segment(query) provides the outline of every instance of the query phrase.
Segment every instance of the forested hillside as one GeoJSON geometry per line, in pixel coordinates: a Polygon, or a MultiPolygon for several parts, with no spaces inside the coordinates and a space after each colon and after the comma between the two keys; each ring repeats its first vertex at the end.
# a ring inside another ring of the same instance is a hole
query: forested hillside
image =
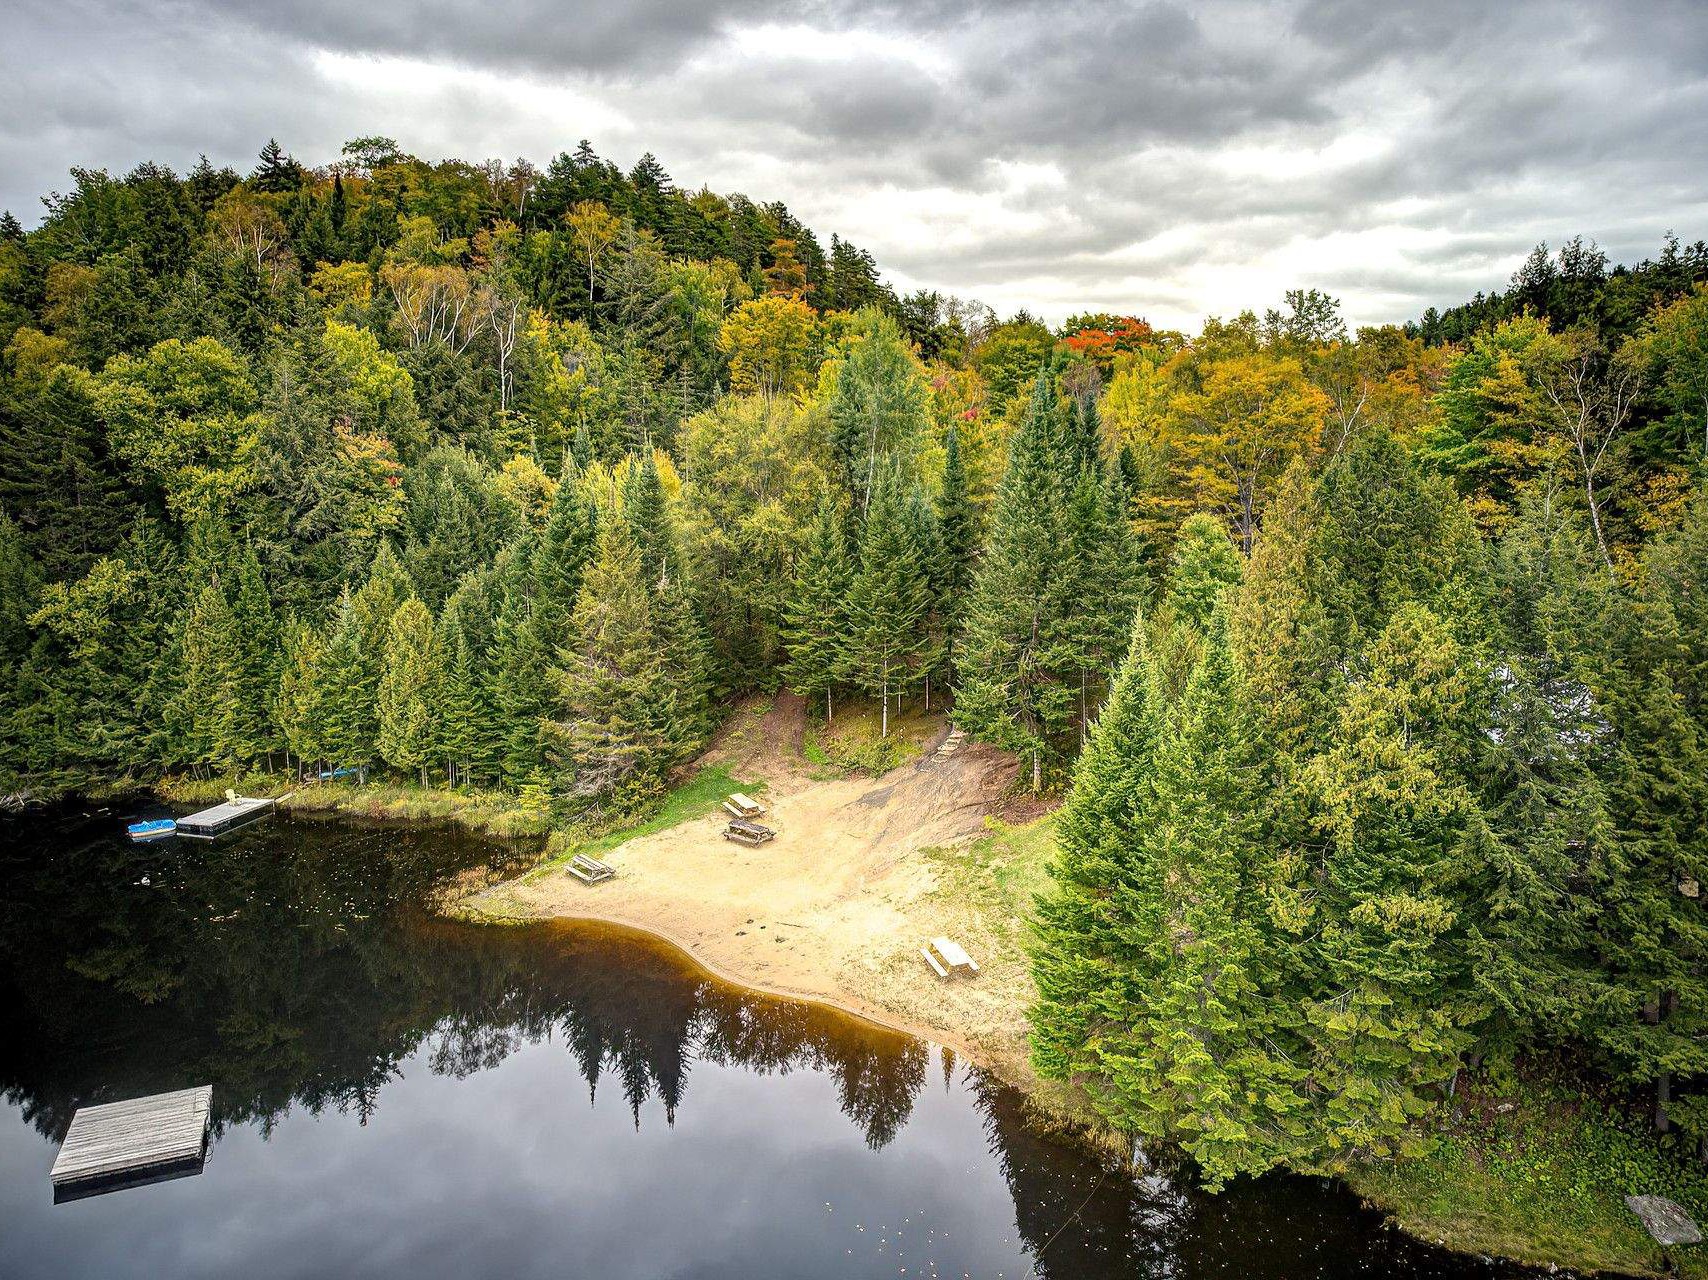
{"type": "Polygon", "coordinates": [[[1700,914],[1708,822],[1708,290],[1708,249],[1667,242],[1658,260],[1612,271],[1593,245],[1536,253],[1506,290],[1408,326],[1346,331],[1335,301],[1311,289],[1185,336],[1128,316],[1079,315],[1057,329],[925,292],[897,298],[867,254],[833,235],[828,250],[781,205],[677,189],[650,155],[625,173],[584,145],[546,166],[425,162],[369,138],[313,169],[268,144],[253,172],[78,171],[35,230],[0,222],[0,765],[4,790],[51,791],[186,772],[370,768],[440,786],[501,790],[557,820],[606,817],[650,804],[740,693],[788,684],[829,717],[850,697],[881,708],[949,698],[968,732],[1019,754],[1032,789],[1071,787],[1036,956],[1038,1064],[1087,1086],[1117,1126],[1178,1139],[1216,1180],[1280,1163],[1329,1168],[1356,1156],[1408,1151],[1461,1065],[1548,1050],[1652,1098],[1655,1121],[1708,1143],[1708,934],[1700,914]]]}

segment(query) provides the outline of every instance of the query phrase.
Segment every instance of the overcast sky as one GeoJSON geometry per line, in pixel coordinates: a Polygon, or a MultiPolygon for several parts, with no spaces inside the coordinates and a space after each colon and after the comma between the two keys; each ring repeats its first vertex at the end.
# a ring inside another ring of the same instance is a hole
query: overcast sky
{"type": "Polygon", "coordinates": [[[1342,298],[1353,323],[1397,321],[1503,283],[1531,245],[1585,233],[1620,261],[1653,254],[1669,227],[1687,241],[1708,237],[1708,5],[1699,0],[1556,3],[1520,0],[1300,0],[1272,3],[1085,4],[1066,0],[913,0],[889,5],[832,0],[512,0],[507,5],[443,0],[10,0],[0,35],[0,204],[34,225],[42,192],[66,187],[71,164],[124,170],[146,157],[186,170],[200,153],[246,172],[269,135],[308,164],[333,160],[348,137],[384,133],[420,156],[548,160],[583,137],[624,167],[651,149],[679,184],[783,200],[827,242],[833,230],[871,250],[897,287],[927,286],[1058,321],[1077,309],[1128,311],[1171,326],[1276,303],[1287,286],[1317,286],[1342,298]]]}

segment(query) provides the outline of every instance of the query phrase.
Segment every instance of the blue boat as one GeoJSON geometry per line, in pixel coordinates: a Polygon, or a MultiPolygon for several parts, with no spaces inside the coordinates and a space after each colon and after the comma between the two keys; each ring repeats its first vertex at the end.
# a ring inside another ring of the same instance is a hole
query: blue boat
{"type": "Polygon", "coordinates": [[[145,840],[158,838],[174,834],[176,830],[176,823],[175,819],[166,818],[128,824],[127,830],[132,840],[145,840]]]}

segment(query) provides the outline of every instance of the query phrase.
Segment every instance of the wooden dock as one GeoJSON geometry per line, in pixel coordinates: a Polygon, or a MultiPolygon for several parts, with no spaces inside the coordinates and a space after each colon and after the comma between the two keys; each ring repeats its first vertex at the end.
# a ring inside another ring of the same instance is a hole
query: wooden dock
{"type": "Polygon", "coordinates": [[[51,1172],[56,1203],[152,1182],[200,1173],[206,1154],[212,1088],[211,1084],[178,1091],[78,1109],[51,1172]]]}
{"type": "Polygon", "coordinates": [[[235,796],[229,792],[226,802],[177,820],[176,835],[195,838],[212,839],[271,812],[275,804],[273,798],[255,798],[235,796]]]}

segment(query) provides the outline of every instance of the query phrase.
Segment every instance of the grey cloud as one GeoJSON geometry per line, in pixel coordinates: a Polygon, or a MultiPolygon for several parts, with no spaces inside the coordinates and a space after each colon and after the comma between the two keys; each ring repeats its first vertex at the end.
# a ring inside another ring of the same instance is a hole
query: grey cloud
{"type": "Polygon", "coordinates": [[[1063,315],[1086,302],[1156,310],[1171,324],[1236,302],[1193,293],[1238,267],[1267,282],[1282,261],[1343,297],[1359,323],[1400,318],[1498,284],[1535,239],[1590,233],[1619,256],[1651,252],[1668,225],[1693,239],[1708,229],[1708,132],[1694,126],[1708,103],[1708,12],[1687,0],[1483,3],[1479,0],[1229,0],[1122,4],[1012,0],[867,4],[851,0],[645,0],[624,6],[520,0],[503,12],[448,0],[356,7],[343,0],[81,0],[32,2],[12,22],[0,56],[0,201],[26,216],[68,163],[190,162],[198,151],[244,167],[269,134],[308,159],[328,159],[345,136],[385,131],[423,154],[527,154],[540,162],[585,134],[621,163],[651,148],[682,182],[783,200],[819,230],[849,235],[904,279],[1063,315]],[[316,57],[323,52],[415,59],[482,73],[405,100],[346,78],[330,82],[316,57]],[[596,101],[607,116],[595,126],[529,108],[531,96],[563,87],[596,101]],[[1360,234],[1393,247],[1382,262],[1352,260],[1342,246],[1360,234]],[[1049,166],[1062,180],[1016,185],[1014,165],[1049,166]],[[1159,236],[1167,251],[1132,251],[1159,236]],[[828,38],[794,41],[797,26],[828,38]]]}

